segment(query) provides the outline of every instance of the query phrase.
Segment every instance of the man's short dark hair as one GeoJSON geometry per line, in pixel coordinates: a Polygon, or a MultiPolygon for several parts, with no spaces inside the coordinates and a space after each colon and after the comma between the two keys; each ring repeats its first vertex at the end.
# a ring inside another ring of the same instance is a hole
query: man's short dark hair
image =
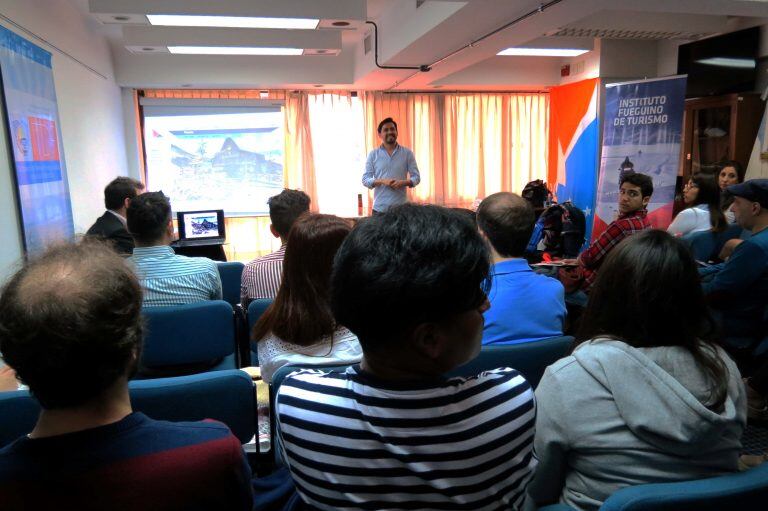
{"type": "Polygon", "coordinates": [[[137,242],[144,243],[151,243],[160,240],[167,229],[168,223],[171,219],[171,207],[169,199],[161,192],[146,192],[134,198],[127,209],[126,215],[128,231],[137,242]]]}
{"type": "Polygon", "coordinates": [[[535,217],[533,209],[529,202],[515,194],[507,192],[499,192],[486,197],[478,207],[477,216],[477,222],[479,227],[485,234],[493,248],[503,257],[522,257],[533,232],[535,217]]]}
{"type": "Polygon", "coordinates": [[[484,291],[488,289],[489,256],[487,247],[474,226],[458,213],[439,206],[406,204],[389,209],[387,213],[360,221],[341,246],[335,258],[332,276],[331,304],[336,320],[357,335],[364,351],[381,351],[390,348],[397,339],[403,339],[413,327],[426,322],[439,322],[481,305],[485,299],[484,291]]]}
{"type": "Polygon", "coordinates": [[[140,191],[144,189],[144,185],[139,181],[126,177],[118,177],[109,183],[104,190],[104,200],[106,209],[113,210],[118,210],[122,208],[126,198],[131,199],[135,198],[140,191]]]}
{"type": "Polygon", "coordinates": [[[392,123],[395,127],[396,130],[397,128],[397,123],[390,117],[388,117],[384,119],[378,124],[377,131],[379,133],[381,133],[382,129],[385,124],[392,123]]]}
{"type": "Polygon", "coordinates": [[[99,240],[87,240],[77,245],[69,244],[55,247],[28,263],[9,280],[0,296],[0,350],[5,361],[15,370],[20,381],[27,385],[44,409],[74,408],[97,397],[121,376],[130,372],[134,354],[138,357],[142,335],[141,307],[142,293],[136,277],[120,256],[99,240]]]}
{"type": "Polygon", "coordinates": [[[640,187],[642,197],[650,197],[653,193],[653,182],[651,177],[645,174],[634,172],[628,172],[621,177],[620,182],[620,186],[627,183],[640,187]]]}
{"type": "Polygon", "coordinates": [[[291,228],[298,217],[309,210],[311,199],[305,192],[299,190],[285,189],[280,194],[270,197],[267,202],[268,203],[270,220],[274,228],[282,238],[287,238],[291,228]]]}

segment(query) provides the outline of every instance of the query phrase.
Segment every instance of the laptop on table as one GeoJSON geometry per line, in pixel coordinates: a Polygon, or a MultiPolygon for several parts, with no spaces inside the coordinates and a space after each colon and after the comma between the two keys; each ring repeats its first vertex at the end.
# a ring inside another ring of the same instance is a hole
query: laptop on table
{"type": "Polygon", "coordinates": [[[181,247],[196,246],[215,245],[224,243],[226,238],[225,229],[224,214],[224,210],[203,210],[199,211],[193,211],[177,212],[177,220],[179,239],[172,245],[181,247]]]}

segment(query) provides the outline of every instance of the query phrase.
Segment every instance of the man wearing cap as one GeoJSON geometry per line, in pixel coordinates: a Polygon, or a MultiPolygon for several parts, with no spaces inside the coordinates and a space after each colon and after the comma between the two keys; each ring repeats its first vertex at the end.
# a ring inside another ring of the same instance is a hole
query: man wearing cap
{"type": "Polygon", "coordinates": [[[739,225],[752,233],[751,237],[738,245],[729,259],[724,263],[701,269],[703,291],[712,306],[723,312],[723,327],[726,337],[763,337],[763,317],[768,301],[768,179],[753,179],[740,184],[729,186],[726,190],[734,199],[731,208],[739,225]]]}

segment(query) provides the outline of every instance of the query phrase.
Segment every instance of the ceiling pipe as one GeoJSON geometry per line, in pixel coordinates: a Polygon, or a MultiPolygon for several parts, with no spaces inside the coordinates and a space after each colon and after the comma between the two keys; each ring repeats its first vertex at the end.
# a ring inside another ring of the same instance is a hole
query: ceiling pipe
{"type": "Polygon", "coordinates": [[[380,69],[418,70],[420,72],[426,72],[430,71],[430,66],[423,65],[417,66],[390,66],[380,65],[379,60],[379,50],[378,31],[378,27],[376,23],[372,21],[366,21],[366,23],[372,25],[374,28],[374,49],[375,65],[380,69]]]}

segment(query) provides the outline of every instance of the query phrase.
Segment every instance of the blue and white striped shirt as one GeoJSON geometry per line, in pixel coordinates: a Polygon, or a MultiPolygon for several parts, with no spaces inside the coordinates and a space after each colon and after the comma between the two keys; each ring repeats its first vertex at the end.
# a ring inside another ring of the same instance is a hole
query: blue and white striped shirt
{"type": "Polygon", "coordinates": [[[525,497],[525,491],[537,462],[532,451],[536,410],[533,392],[525,379],[516,370],[505,368],[484,372],[476,376],[407,385],[382,381],[354,366],[345,373],[324,374],[317,370],[306,370],[289,375],[280,387],[276,403],[279,437],[286,460],[298,490],[304,500],[320,510],[413,510],[417,509],[490,511],[500,509],[518,510],[525,497]]]}
{"type": "Polygon", "coordinates": [[[170,246],[154,246],[152,247],[136,247],[128,260],[133,266],[144,292],[144,307],[180,305],[209,300],[222,300],[222,286],[216,263],[208,258],[177,256],[170,246]]]}
{"type": "Polygon", "coordinates": [[[386,186],[374,186],[374,180],[379,179],[411,180],[413,187],[420,183],[420,176],[413,152],[409,149],[398,144],[390,157],[383,144],[378,148],[372,150],[367,157],[365,169],[362,180],[363,185],[369,188],[374,188],[374,200],[373,209],[379,212],[385,212],[391,207],[407,202],[407,186],[396,190],[386,186]]]}

